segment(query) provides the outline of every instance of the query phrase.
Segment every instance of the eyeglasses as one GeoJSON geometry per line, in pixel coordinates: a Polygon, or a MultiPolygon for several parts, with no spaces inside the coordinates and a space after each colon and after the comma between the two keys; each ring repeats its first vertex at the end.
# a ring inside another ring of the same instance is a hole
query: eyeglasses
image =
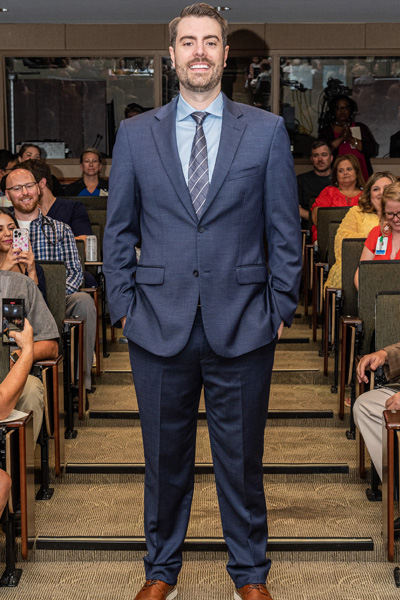
{"type": "Polygon", "coordinates": [[[22,191],[25,187],[26,191],[34,190],[32,189],[38,184],[35,182],[31,182],[25,184],[13,186],[9,188],[6,188],[8,192],[9,191],[13,190],[11,191],[18,193],[22,191]]]}
{"type": "Polygon", "coordinates": [[[385,212],[385,216],[388,218],[386,219],[393,220],[395,217],[400,220],[400,212],[395,213],[393,212],[385,212]]]}

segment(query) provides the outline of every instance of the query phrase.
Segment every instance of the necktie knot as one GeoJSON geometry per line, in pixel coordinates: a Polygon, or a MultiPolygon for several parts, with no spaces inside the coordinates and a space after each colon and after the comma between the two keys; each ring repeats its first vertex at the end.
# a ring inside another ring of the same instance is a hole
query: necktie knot
{"type": "Polygon", "coordinates": [[[196,112],[191,113],[191,116],[195,121],[197,125],[197,126],[201,126],[208,115],[208,114],[209,113],[205,112],[198,111],[196,112]]]}

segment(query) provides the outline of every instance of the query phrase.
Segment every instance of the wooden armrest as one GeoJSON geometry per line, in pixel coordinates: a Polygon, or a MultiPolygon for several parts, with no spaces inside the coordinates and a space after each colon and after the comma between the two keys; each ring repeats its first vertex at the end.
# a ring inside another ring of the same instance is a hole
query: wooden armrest
{"type": "Polygon", "coordinates": [[[384,420],[386,429],[391,430],[396,430],[400,429],[400,411],[392,410],[385,410],[383,413],[384,420]]]}
{"type": "Polygon", "coordinates": [[[4,422],[0,422],[0,424],[4,425],[6,427],[13,427],[11,428],[20,427],[24,427],[29,421],[29,420],[33,419],[33,412],[32,410],[28,412],[26,416],[17,419],[12,421],[9,421],[5,423],[4,422]]]}
{"type": "Polygon", "coordinates": [[[64,356],[60,355],[55,359],[46,359],[39,361],[34,361],[36,362],[32,365],[34,366],[45,367],[52,367],[58,365],[59,363],[63,361],[63,357],[64,356]]]}
{"type": "Polygon", "coordinates": [[[91,294],[93,294],[100,291],[101,290],[100,286],[96,286],[98,287],[82,288],[80,288],[80,291],[85,292],[91,294]]]}
{"type": "Polygon", "coordinates": [[[79,325],[85,322],[85,319],[76,317],[70,317],[63,320],[63,324],[72,325],[79,325]]]}
{"type": "Polygon", "coordinates": [[[324,268],[328,266],[328,263],[324,262],[316,262],[318,263],[314,263],[314,267],[324,268]]]}
{"type": "Polygon", "coordinates": [[[346,325],[353,325],[362,324],[362,320],[358,317],[351,316],[349,315],[342,315],[341,318],[343,324],[346,325]]]}

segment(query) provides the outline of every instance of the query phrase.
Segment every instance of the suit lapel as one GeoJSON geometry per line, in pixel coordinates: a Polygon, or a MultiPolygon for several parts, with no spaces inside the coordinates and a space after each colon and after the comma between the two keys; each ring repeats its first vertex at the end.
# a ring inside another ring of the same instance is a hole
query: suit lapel
{"type": "Polygon", "coordinates": [[[176,192],[178,197],[184,206],[191,218],[197,223],[197,218],[183,173],[180,159],[177,147],[176,134],[176,109],[177,97],[175,100],[160,109],[155,116],[155,121],[151,127],[155,143],[161,160],[168,177],[176,192]]]}
{"type": "Polygon", "coordinates": [[[218,193],[228,173],[236,153],[246,125],[245,121],[241,118],[242,112],[237,104],[229,100],[224,95],[224,106],[220,142],[215,166],[203,213],[200,219],[201,220],[218,193]]]}

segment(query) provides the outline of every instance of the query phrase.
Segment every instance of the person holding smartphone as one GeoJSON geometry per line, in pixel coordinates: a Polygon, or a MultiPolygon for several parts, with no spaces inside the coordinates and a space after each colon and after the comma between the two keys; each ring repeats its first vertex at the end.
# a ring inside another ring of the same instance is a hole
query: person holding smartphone
{"type": "MultiPolygon", "coordinates": [[[[13,336],[20,350],[19,360],[10,371],[4,380],[0,384],[0,420],[7,418],[16,405],[24,389],[33,361],[34,352],[33,329],[27,318],[24,322],[24,329],[21,331],[14,331],[13,336]]],[[[5,471],[0,468],[0,516],[5,506],[9,495],[11,485],[11,479],[5,471]]]]}
{"type": "Polygon", "coordinates": [[[26,275],[35,282],[38,286],[44,298],[46,299],[46,286],[45,279],[42,267],[36,264],[30,241],[29,244],[29,250],[25,251],[15,245],[15,241],[12,233],[17,230],[19,226],[14,216],[6,208],[0,208],[0,270],[14,271],[26,275]]]}

